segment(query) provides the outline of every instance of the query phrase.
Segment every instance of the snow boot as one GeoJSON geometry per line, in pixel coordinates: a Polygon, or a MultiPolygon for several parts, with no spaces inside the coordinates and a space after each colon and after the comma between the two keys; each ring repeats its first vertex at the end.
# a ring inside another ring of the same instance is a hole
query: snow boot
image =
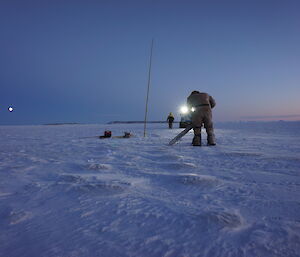
{"type": "Polygon", "coordinates": [[[197,136],[195,135],[193,139],[192,144],[194,146],[201,146],[201,136],[197,136]]]}
{"type": "Polygon", "coordinates": [[[194,137],[192,143],[193,146],[201,146],[201,128],[194,128],[194,137]]]}
{"type": "Polygon", "coordinates": [[[208,135],[207,138],[207,145],[210,146],[215,146],[216,145],[214,135],[208,135]]]}

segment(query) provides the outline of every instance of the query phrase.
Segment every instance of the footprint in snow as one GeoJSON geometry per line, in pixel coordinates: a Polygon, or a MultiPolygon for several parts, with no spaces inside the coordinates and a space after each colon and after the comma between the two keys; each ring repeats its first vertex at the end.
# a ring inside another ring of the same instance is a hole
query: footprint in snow
{"type": "Polygon", "coordinates": [[[168,170],[179,170],[194,169],[198,167],[196,165],[192,163],[183,162],[180,162],[176,163],[165,163],[158,165],[162,168],[168,170]]]}
{"type": "Polygon", "coordinates": [[[262,156],[262,154],[258,153],[242,152],[232,152],[228,153],[229,156],[236,157],[258,157],[262,156]]]}
{"type": "Polygon", "coordinates": [[[163,162],[177,161],[183,158],[181,157],[183,156],[178,155],[164,154],[159,154],[155,153],[157,154],[148,154],[144,157],[147,159],[151,159],[149,160],[163,162]]]}
{"type": "Polygon", "coordinates": [[[59,177],[58,182],[53,186],[60,187],[64,191],[70,193],[70,192],[85,193],[83,194],[90,193],[95,193],[99,194],[99,196],[103,195],[107,195],[118,194],[123,192],[128,189],[131,184],[125,181],[110,180],[108,181],[100,180],[94,177],[86,178],[82,176],[74,174],[64,174],[59,177]]]}
{"type": "Polygon", "coordinates": [[[116,181],[110,182],[104,182],[99,181],[97,182],[80,184],[76,185],[71,189],[81,193],[96,193],[100,195],[98,196],[108,195],[119,194],[124,192],[130,185],[130,183],[122,182],[114,182],[116,181]]]}
{"type": "Polygon", "coordinates": [[[111,170],[112,168],[112,166],[108,164],[96,163],[91,163],[93,164],[89,164],[87,167],[88,170],[100,171],[105,170],[111,170]]]}
{"type": "Polygon", "coordinates": [[[243,222],[243,221],[242,217],[238,214],[232,212],[224,211],[210,211],[200,215],[199,217],[202,223],[207,224],[205,225],[209,227],[212,226],[216,226],[220,228],[228,228],[235,229],[242,226],[243,222]]]}
{"type": "Polygon", "coordinates": [[[203,175],[189,174],[187,175],[179,175],[178,178],[179,182],[185,185],[190,185],[204,187],[214,187],[222,183],[221,182],[221,181],[216,178],[212,176],[203,175]]]}
{"type": "Polygon", "coordinates": [[[85,181],[85,180],[82,176],[78,175],[69,174],[65,174],[60,176],[58,181],[61,183],[81,183],[85,181]]]}
{"type": "Polygon", "coordinates": [[[12,208],[13,207],[7,206],[2,206],[2,208],[0,212],[0,221],[1,219],[0,225],[1,223],[4,224],[15,225],[22,222],[27,220],[31,218],[32,217],[32,213],[25,211],[21,210],[17,211],[12,208]]]}

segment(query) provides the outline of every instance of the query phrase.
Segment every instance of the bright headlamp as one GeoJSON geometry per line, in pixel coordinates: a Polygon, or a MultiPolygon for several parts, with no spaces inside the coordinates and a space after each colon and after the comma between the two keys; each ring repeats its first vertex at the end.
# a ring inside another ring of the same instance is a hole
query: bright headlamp
{"type": "Polygon", "coordinates": [[[195,109],[193,106],[190,110],[187,106],[182,106],[180,109],[180,113],[182,114],[186,114],[190,112],[194,112],[195,110],[195,109]]]}
{"type": "Polygon", "coordinates": [[[186,106],[182,106],[180,109],[180,113],[183,114],[189,113],[188,112],[188,107],[186,106]]]}

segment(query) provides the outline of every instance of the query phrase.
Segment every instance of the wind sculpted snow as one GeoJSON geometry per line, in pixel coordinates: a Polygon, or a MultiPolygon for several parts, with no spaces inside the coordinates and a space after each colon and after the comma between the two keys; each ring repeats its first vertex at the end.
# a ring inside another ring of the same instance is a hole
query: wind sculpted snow
{"type": "Polygon", "coordinates": [[[217,124],[216,131],[217,147],[191,147],[192,131],[174,146],[168,146],[169,140],[179,133],[180,129],[169,130],[165,124],[148,124],[148,136],[143,138],[143,126],[138,124],[37,126],[0,126],[1,147],[0,157],[0,256],[18,257],[49,256],[166,256],[230,256],[234,257],[251,256],[299,256],[300,250],[300,122],[255,123],[239,123],[217,124]],[[128,139],[99,139],[94,136],[103,134],[104,129],[111,129],[114,135],[122,135],[124,131],[129,131],[135,136],[128,139]]]}

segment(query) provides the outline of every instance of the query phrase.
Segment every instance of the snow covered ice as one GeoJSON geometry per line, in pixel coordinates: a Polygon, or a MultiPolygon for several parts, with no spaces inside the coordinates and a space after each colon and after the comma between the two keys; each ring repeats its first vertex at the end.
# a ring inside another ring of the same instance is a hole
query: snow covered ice
{"type": "Polygon", "coordinates": [[[237,257],[300,256],[300,122],[245,122],[216,124],[217,147],[191,147],[192,132],[183,137],[181,141],[171,147],[166,144],[182,129],[167,130],[167,124],[148,124],[148,136],[143,138],[143,124],[93,125],[29,126],[0,126],[1,143],[0,154],[0,256],[14,257],[55,256],[69,257],[74,256],[163,256],[167,257],[184,256],[226,256],[237,257]],[[105,129],[110,129],[114,135],[122,135],[124,131],[129,131],[136,136],[128,139],[100,139],[91,136],[101,135],[105,129]]]}

